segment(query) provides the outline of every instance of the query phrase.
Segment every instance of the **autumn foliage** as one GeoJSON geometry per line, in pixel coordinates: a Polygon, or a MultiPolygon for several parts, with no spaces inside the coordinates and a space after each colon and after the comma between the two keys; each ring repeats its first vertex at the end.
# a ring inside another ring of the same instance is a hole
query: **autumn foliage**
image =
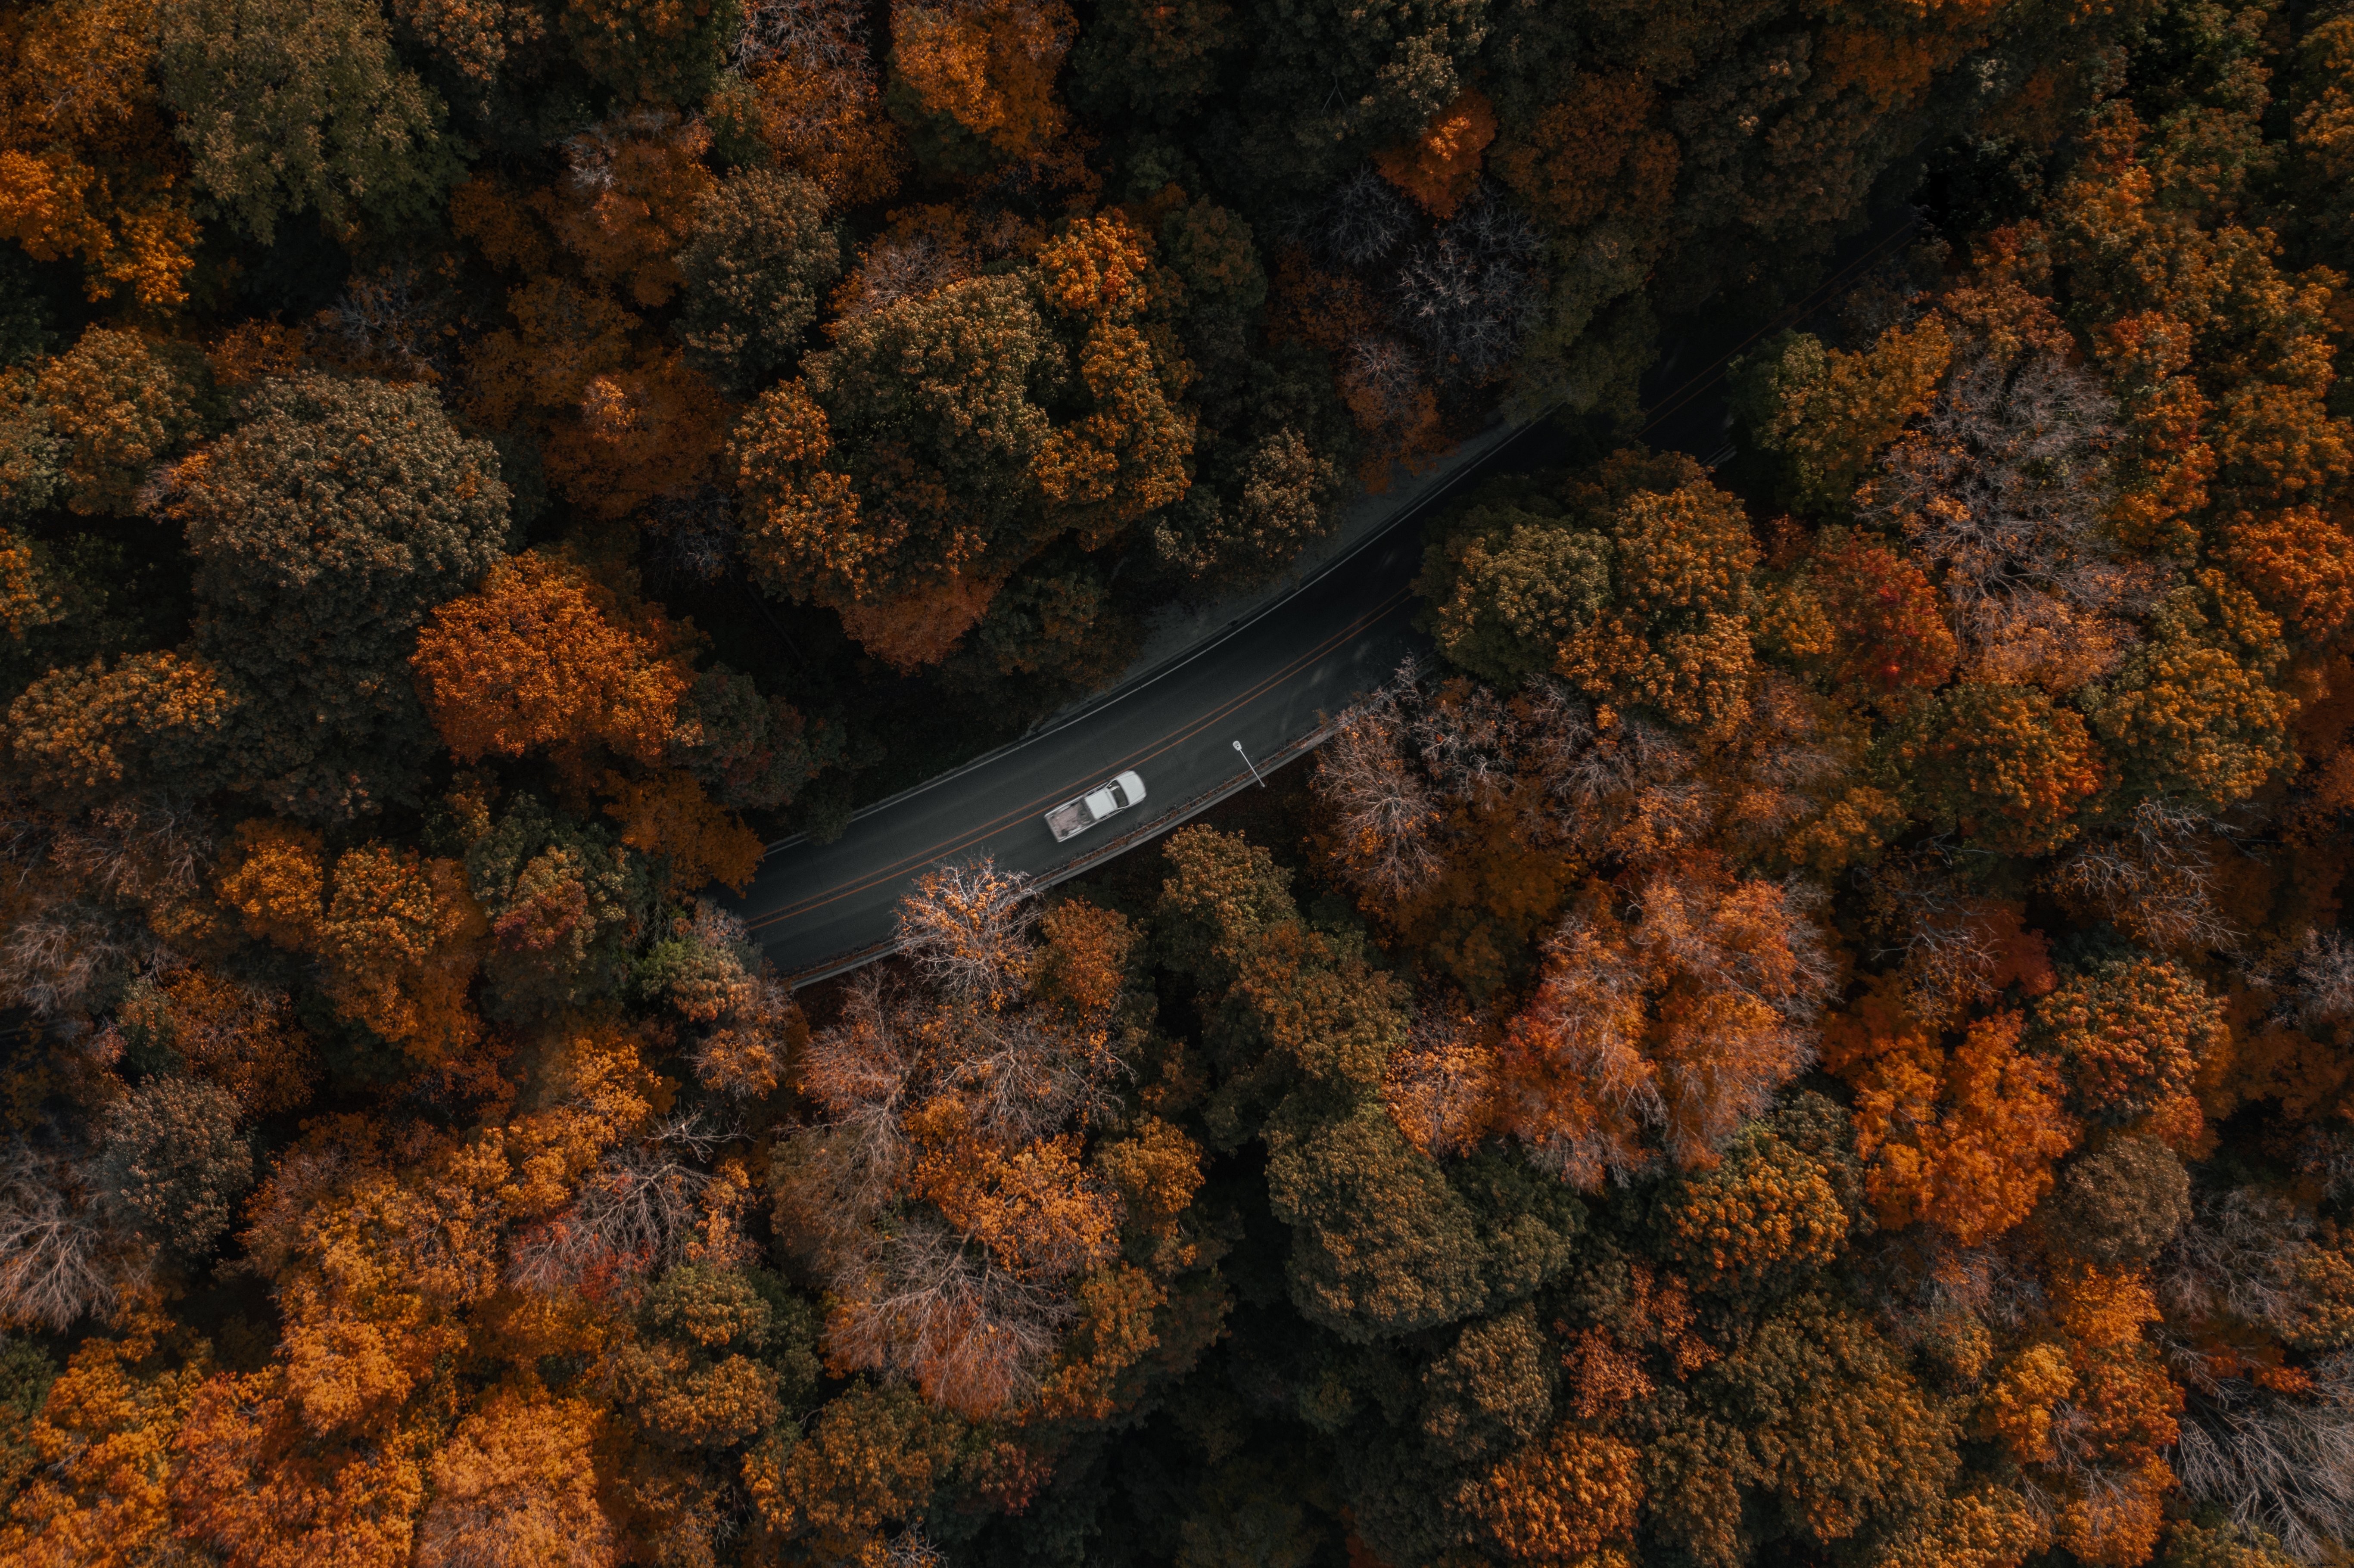
{"type": "Polygon", "coordinates": [[[2354,1548],[2354,14],[2342,0],[1631,5],[1573,0],[25,0],[0,12],[0,1568],[938,1568],[938,1564],[1320,1568],[2331,1568],[2354,1548]],[[760,880],[769,843],[829,844],[868,806],[994,750],[1360,545],[1350,567],[1394,575],[1346,639],[1232,691],[1246,743],[1274,679],[1314,685],[1267,789],[1181,802],[1192,720],[1129,758],[1185,825],[1055,883],[1024,875],[1027,808],[967,851],[896,845],[892,939],[838,975],[784,972],[779,910],[836,908],[843,890],[760,880]]]}

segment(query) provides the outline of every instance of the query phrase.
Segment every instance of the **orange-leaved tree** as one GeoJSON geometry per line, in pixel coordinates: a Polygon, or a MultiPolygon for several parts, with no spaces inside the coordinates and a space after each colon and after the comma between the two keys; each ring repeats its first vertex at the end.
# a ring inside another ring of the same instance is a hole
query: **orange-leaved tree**
{"type": "Polygon", "coordinates": [[[1814,1021],[1832,973],[1821,934],[1791,890],[1775,882],[1729,877],[1721,868],[1702,862],[1652,871],[1621,900],[1598,888],[1579,901],[1551,940],[1537,989],[1508,1027],[1498,1057],[1491,1126],[1526,1143],[1536,1160],[1580,1186],[1596,1187],[1610,1173],[1646,1171],[1664,1154],[1677,1167],[1707,1167],[1727,1138],[1802,1068],[1814,1051],[1814,1021]]]}
{"type": "Polygon", "coordinates": [[[2067,1107],[2064,1083],[2056,1064],[2023,1045],[2026,1017],[2010,1010],[1960,1022],[1920,1016],[1906,1004],[1900,976],[1880,980],[1855,1008],[1825,1022],[1824,1065],[1854,1086],[1856,1148],[1880,1224],[1892,1230],[1922,1222],[1947,1232],[1963,1246],[1984,1245],[2024,1221],[2052,1187],[2054,1163],[2077,1145],[2083,1129],[2067,1107]]]}
{"type": "Polygon", "coordinates": [[[705,737],[695,715],[683,711],[696,685],[689,657],[691,630],[670,622],[658,609],[604,586],[570,562],[527,552],[495,565],[478,592],[443,605],[420,632],[413,662],[420,699],[453,754],[461,761],[545,751],[567,777],[608,797],[607,811],[623,822],[623,841],[650,855],[664,856],[680,883],[697,887],[716,878],[741,885],[760,853],[759,839],[708,798],[699,779],[681,766],[705,737]]]}
{"type": "Polygon", "coordinates": [[[469,995],[489,927],[459,863],[376,842],[346,850],[330,863],[319,835],[273,819],[242,823],[216,884],[222,903],[240,916],[247,932],[287,949],[313,955],[323,967],[322,988],[342,1016],[369,1028],[425,1063],[438,1062],[476,1042],[482,1031],[469,995]]]}
{"type": "MultiPolygon", "coordinates": [[[[1047,1372],[1068,1330],[1119,1308],[1124,1185],[1156,1186],[1155,1160],[1129,1158],[1106,1170],[1097,1132],[1111,1109],[1129,932],[1121,916],[1073,902],[1038,919],[1024,882],[985,863],[929,872],[901,907],[900,938],[916,982],[870,976],[855,984],[842,1022],[809,1041],[801,1085],[825,1119],[779,1143],[774,1175],[779,1227],[833,1291],[824,1345],[835,1368],[899,1371],[938,1405],[976,1416],[1015,1412],[1063,1385],[1047,1372]]],[[[1096,1369],[1087,1382],[1118,1375],[1116,1367],[1096,1369]]]]}
{"type": "Polygon", "coordinates": [[[595,746],[638,763],[657,764],[665,754],[692,678],[682,635],[655,608],[631,603],[571,562],[527,551],[494,565],[479,590],[441,606],[419,633],[413,664],[426,709],[454,756],[464,762],[544,750],[576,758],[595,746]]]}
{"type": "Polygon", "coordinates": [[[148,0],[109,0],[101,5],[55,0],[14,9],[0,24],[0,233],[38,260],[79,259],[92,300],[126,292],[143,309],[165,312],[183,303],[197,237],[186,161],[154,80],[154,48],[148,0]]]}

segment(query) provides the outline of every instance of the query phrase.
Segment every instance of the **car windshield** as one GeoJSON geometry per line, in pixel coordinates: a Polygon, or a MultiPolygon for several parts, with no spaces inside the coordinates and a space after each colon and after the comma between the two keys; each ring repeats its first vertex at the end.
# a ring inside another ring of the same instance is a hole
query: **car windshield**
{"type": "Polygon", "coordinates": [[[1116,809],[1125,809],[1129,802],[1119,782],[1116,780],[1109,783],[1108,789],[1116,809]]]}

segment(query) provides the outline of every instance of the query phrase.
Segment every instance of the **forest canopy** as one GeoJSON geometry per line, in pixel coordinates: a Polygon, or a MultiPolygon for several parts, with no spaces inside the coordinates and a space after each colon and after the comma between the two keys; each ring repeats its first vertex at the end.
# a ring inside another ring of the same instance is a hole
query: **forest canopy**
{"type": "Polygon", "coordinates": [[[2354,7],[2325,0],[22,0],[0,20],[0,1568],[2334,1568],[2354,1552],[2354,7]],[[1053,890],[984,859],[928,867],[899,906],[895,958],[797,991],[733,909],[764,849],[984,751],[1120,675],[1168,606],[1200,614],[1276,582],[1376,493],[1482,430],[1531,423],[1549,456],[1469,484],[1422,524],[1417,654],[1270,787],[1053,890]],[[1659,366],[1723,421],[1689,452],[1647,441],[1659,366]]]}

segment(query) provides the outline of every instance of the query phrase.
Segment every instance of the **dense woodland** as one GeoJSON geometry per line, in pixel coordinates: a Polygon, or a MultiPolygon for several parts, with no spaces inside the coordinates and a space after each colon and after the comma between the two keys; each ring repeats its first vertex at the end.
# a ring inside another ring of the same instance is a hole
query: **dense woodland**
{"type": "Polygon", "coordinates": [[[695,1568],[779,1563],[1350,1568],[2343,1564],[2354,1533],[2354,8],[2278,0],[18,0],[0,27],[0,1563],[14,1568],[695,1568]],[[985,863],[938,867],[903,906],[901,958],[794,995],[727,907],[774,834],[813,832],[1104,683],[1134,658],[1148,613],[1265,584],[1334,525],[1340,505],[1496,420],[1552,410],[1562,467],[1486,481],[1431,524],[1420,588],[1431,649],[1269,790],[1049,895],[985,863]],[[1773,322],[1864,234],[1903,234],[1829,309],[1748,342],[1727,383],[1736,456],[1714,468],[1644,445],[1637,380],[1666,344],[1773,322]]]}

